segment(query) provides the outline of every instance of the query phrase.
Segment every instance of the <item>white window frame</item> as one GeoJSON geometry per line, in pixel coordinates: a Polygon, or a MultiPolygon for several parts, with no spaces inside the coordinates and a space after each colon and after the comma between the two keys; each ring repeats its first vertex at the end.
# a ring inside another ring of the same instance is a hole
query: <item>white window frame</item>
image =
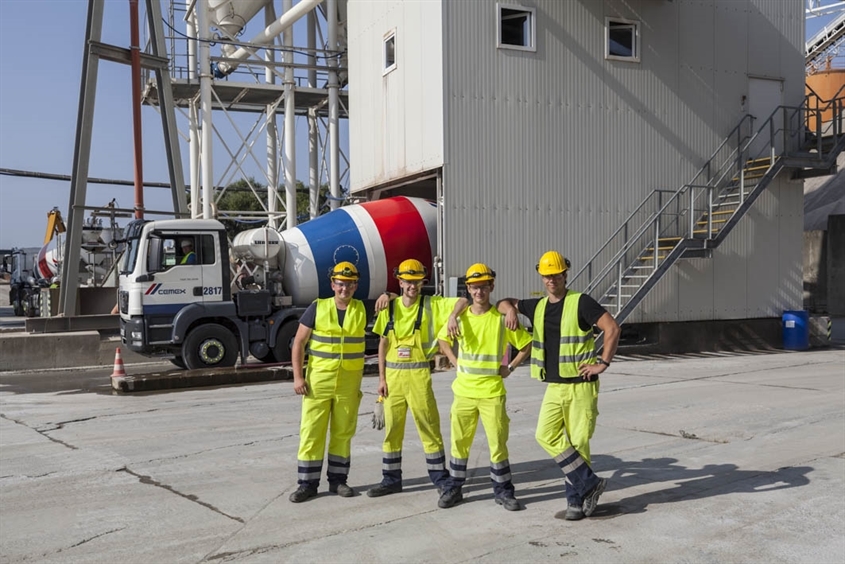
{"type": "Polygon", "coordinates": [[[396,54],[397,50],[396,41],[396,27],[384,35],[382,47],[382,61],[383,77],[397,68],[397,61],[396,54]],[[392,63],[388,65],[388,43],[392,40],[393,44],[393,59],[392,63]]]}
{"type": "Polygon", "coordinates": [[[533,8],[514,4],[496,3],[496,47],[500,49],[508,49],[532,52],[536,52],[536,9],[533,8]],[[502,42],[502,9],[523,12],[529,16],[529,28],[528,35],[529,45],[519,45],[507,44],[502,42]]]}
{"type": "Polygon", "coordinates": [[[611,17],[605,17],[605,59],[610,60],[639,63],[641,61],[640,38],[641,21],[611,17]],[[619,24],[631,26],[633,29],[633,39],[632,43],[633,51],[633,56],[626,56],[614,55],[610,53],[610,32],[611,24],[619,24]]]}

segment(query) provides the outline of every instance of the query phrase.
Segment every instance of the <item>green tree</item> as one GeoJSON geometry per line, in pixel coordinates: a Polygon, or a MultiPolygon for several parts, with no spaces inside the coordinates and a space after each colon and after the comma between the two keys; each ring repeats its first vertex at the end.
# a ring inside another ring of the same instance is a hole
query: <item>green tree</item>
{"type": "MultiPolygon", "coordinates": [[[[261,226],[265,224],[258,216],[255,220],[245,219],[239,220],[226,218],[224,214],[233,215],[238,211],[265,211],[267,199],[267,187],[253,178],[237,180],[228,185],[222,196],[215,200],[218,211],[218,218],[224,225],[230,238],[239,232],[261,226]]],[[[296,187],[297,211],[297,224],[302,223],[310,219],[309,190],[301,181],[297,181],[296,187]]],[[[319,191],[318,208],[322,214],[328,209],[327,197],[329,190],[328,185],[323,184],[319,191]]],[[[284,185],[278,189],[280,201],[277,209],[284,209],[284,185]]]]}

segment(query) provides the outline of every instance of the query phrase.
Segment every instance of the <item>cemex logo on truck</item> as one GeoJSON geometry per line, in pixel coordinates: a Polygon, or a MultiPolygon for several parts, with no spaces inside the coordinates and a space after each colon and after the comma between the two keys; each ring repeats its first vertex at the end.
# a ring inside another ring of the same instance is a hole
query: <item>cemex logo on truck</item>
{"type": "Polygon", "coordinates": [[[186,288],[166,288],[162,289],[163,284],[159,283],[157,284],[153,284],[149,287],[145,293],[145,295],[151,295],[155,294],[162,295],[173,295],[186,294],[186,288]]]}

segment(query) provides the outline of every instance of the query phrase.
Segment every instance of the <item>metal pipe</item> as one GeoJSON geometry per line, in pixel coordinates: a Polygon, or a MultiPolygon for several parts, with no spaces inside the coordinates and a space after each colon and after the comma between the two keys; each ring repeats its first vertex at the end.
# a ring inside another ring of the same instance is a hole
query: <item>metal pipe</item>
{"type": "MultiPolygon", "coordinates": [[[[267,196],[268,226],[274,229],[278,229],[278,217],[276,213],[278,201],[278,135],[276,119],[276,104],[268,104],[266,108],[266,136],[267,148],[266,153],[267,185],[267,196]]],[[[270,84],[275,84],[275,52],[268,48],[265,52],[265,60],[269,63],[265,70],[265,83],[270,84]]],[[[275,7],[271,1],[265,7],[265,26],[276,20],[275,7]]]]}
{"type": "Polygon", "coordinates": [[[319,215],[319,171],[318,167],[319,155],[318,130],[318,122],[315,108],[308,108],[308,115],[309,147],[309,215],[312,220],[319,215]]]}
{"type": "MultiPolygon", "coordinates": [[[[312,220],[319,215],[319,182],[320,178],[318,165],[319,159],[319,146],[318,137],[319,133],[316,110],[315,108],[308,109],[309,155],[309,215],[312,220]]],[[[316,67],[316,37],[317,19],[315,9],[307,13],[307,45],[308,53],[307,62],[310,67],[316,67]]],[[[307,75],[307,85],[311,88],[317,88],[317,73],[316,68],[309,68],[307,75]]]]}
{"type": "MultiPolygon", "coordinates": [[[[294,73],[292,67],[286,66],[284,78],[285,107],[284,148],[284,161],[286,204],[286,228],[291,229],[297,225],[296,185],[296,149],[295,126],[296,111],[295,102],[295,90],[294,73]]],[[[285,47],[284,58],[285,65],[293,62],[293,29],[289,25],[284,32],[283,43],[285,47]]],[[[293,11],[293,0],[283,0],[283,9],[286,16],[293,11]]],[[[302,6],[306,2],[300,2],[297,7],[302,6]]]]}
{"type": "MultiPolygon", "coordinates": [[[[189,179],[191,192],[190,197],[191,217],[197,219],[200,215],[200,191],[198,179],[199,178],[200,146],[198,122],[199,117],[196,100],[191,100],[189,107],[189,179]]],[[[197,0],[186,0],[187,6],[187,12],[185,17],[188,48],[188,80],[193,83],[197,77],[197,45],[196,18],[192,8],[197,0]]]]}
{"type": "Polygon", "coordinates": [[[130,30],[131,83],[132,93],[133,140],[134,148],[134,172],[135,218],[141,220],[144,216],[143,173],[142,141],[141,102],[141,78],[139,17],[138,0],[129,0],[130,30]]]}
{"type": "Polygon", "coordinates": [[[208,0],[198,0],[195,9],[197,16],[199,44],[200,111],[202,112],[201,153],[202,199],[203,218],[210,220],[213,216],[212,208],[213,198],[213,174],[212,151],[213,138],[212,119],[212,77],[210,65],[210,37],[208,0]]]}
{"type": "MultiPolygon", "coordinates": [[[[331,195],[330,204],[331,210],[338,209],[340,202],[339,167],[340,163],[339,154],[339,88],[337,70],[338,60],[333,55],[329,60],[328,86],[329,96],[329,145],[330,167],[330,191],[331,195]]],[[[337,0],[327,0],[328,42],[329,52],[336,51],[338,43],[337,0]]]]}

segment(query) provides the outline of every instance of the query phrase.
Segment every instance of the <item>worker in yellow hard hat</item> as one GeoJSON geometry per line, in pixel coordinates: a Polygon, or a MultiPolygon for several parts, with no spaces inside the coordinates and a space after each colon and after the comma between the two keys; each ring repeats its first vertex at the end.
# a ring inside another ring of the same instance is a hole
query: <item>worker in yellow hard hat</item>
{"type": "Polygon", "coordinates": [[[450,414],[451,426],[451,445],[450,478],[438,502],[439,507],[448,508],[463,500],[462,487],[466,479],[470,450],[480,418],[484,427],[490,451],[490,474],[496,503],[511,511],[520,510],[521,506],[515,498],[510,468],[507,444],[510,420],[506,411],[506,390],[503,382],[530,353],[532,337],[522,326],[514,330],[505,328],[503,315],[489,302],[495,283],[496,273],[484,263],[475,263],[466,271],[466,285],[473,304],[457,318],[461,334],[457,337],[458,353],[454,354],[448,328],[444,326],[438,335],[441,353],[445,354],[456,368],[456,377],[452,385],[454,396],[450,414]],[[515,358],[505,366],[503,361],[508,343],[519,351],[515,358]]]}
{"type": "Polygon", "coordinates": [[[507,298],[497,303],[499,311],[505,314],[508,327],[518,324],[517,312],[531,320],[533,328],[533,345],[531,351],[531,376],[547,384],[539,416],[535,438],[564,472],[567,503],[566,520],[577,520],[592,514],[606,486],[606,480],[597,476],[590,467],[590,439],[594,433],[598,411],[599,376],[610,366],[618,346],[620,328],[613,316],[588,295],[569,290],[566,283],[570,262],[556,251],[548,251],[541,256],[535,268],[545,286],[547,297],[521,300],[507,298]],[[604,332],[604,347],[600,357],[595,350],[593,326],[604,332]]]}
{"type": "Polygon", "coordinates": [[[363,302],[353,298],[360,274],[351,262],[339,262],[329,273],[334,297],[315,300],[301,316],[292,347],[292,362],[295,392],[303,396],[298,459],[298,489],[290,495],[290,501],[300,503],[316,496],[322,470],[327,431],[329,430],[327,479],[329,483],[329,491],[343,497],[352,497],[355,491],[346,483],[350,466],[351,440],[356,431],[363,373],[367,316],[363,302]],[[309,354],[307,373],[303,377],[303,366],[307,344],[309,354]]]}
{"type": "Polygon", "coordinates": [[[465,308],[468,302],[467,298],[446,298],[439,296],[421,296],[421,289],[427,277],[427,270],[419,260],[411,258],[403,261],[393,272],[401,288],[401,298],[387,301],[392,295],[383,296],[375,306],[379,313],[372,332],[381,336],[379,347],[379,379],[378,392],[384,399],[385,438],[383,444],[382,482],[367,492],[368,497],[378,497],[402,491],[402,454],[407,412],[410,410],[423,446],[429,478],[436,487],[441,488],[448,478],[440,422],[440,416],[431,384],[430,361],[438,350],[437,333],[447,320],[465,308]]]}

